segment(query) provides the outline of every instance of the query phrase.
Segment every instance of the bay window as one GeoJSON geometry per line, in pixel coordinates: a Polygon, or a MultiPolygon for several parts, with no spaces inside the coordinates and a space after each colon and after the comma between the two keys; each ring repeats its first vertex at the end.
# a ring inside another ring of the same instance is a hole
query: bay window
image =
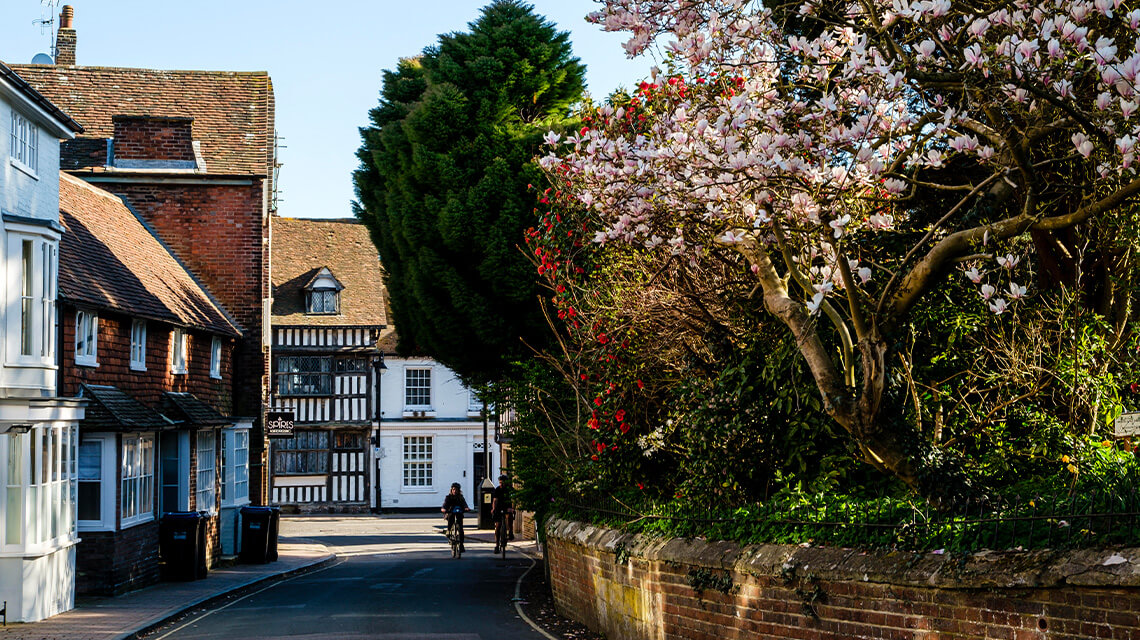
{"type": "Polygon", "coordinates": [[[13,311],[7,315],[7,361],[13,365],[45,367],[55,365],[56,289],[58,249],[58,240],[51,229],[38,227],[32,224],[6,222],[5,227],[8,237],[7,251],[14,258],[8,261],[8,281],[14,284],[9,302],[13,311]]]}
{"type": "Polygon", "coordinates": [[[154,519],[153,495],[154,487],[154,434],[144,434],[142,435],[124,435],[122,441],[120,511],[121,523],[123,527],[154,519]]]}
{"type": "Polygon", "coordinates": [[[0,549],[46,550],[66,544],[74,538],[75,426],[60,426],[48,424],[31,427],[25,434],[12,431],[0,436],[0,458],[7,462],[3,477],[3,492],[0,496],[0,509],[3,513],[3,522],[0,528],[0,549]]]}

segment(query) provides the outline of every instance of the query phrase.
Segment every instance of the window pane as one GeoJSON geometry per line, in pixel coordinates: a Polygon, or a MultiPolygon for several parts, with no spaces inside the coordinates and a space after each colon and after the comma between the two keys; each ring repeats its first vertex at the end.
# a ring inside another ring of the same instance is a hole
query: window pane
{"type": "Polygon", "coordinates": [[[33,314],[34,290],[34,263],[33,242],[29,240],[22,240],[22,272],[21,295],[21,355],[32,355],[35,341],[34,329],[35,325],[33,314]]]}
{"type": "Polygon", "coordinates": [[[405,403],[408,406],[430,406],[431,402],[431,369],[408,369],[405,373],[405,390],[406,394],[405,403]]]}

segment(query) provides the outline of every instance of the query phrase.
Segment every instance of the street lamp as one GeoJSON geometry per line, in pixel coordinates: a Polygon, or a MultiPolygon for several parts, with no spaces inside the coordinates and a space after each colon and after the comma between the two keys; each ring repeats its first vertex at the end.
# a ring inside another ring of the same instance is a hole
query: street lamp
{"type": "Polygon", "coordinates": [[[381,394],[381,384],[383,371],[387,370],[382,350],[372,364],[374,371],[376,383],[375,401],[376,431],[375,439],[373,443],[373,454],[375,458],[374,470],[375,502],[374,512],[379,514],[381,507],[381,456],[379,455],[382,429],[381,394]]]}

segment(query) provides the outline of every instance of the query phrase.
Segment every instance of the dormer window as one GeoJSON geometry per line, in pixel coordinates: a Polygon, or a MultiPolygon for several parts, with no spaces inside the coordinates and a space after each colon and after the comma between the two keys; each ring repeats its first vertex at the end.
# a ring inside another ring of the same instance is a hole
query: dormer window
{"type": "Polygon", "coordinates": [[[327,267],[320,270],[309,282],[305,287],[306,297],[306,309],[308,314],[339,314],[339,292],[344,288],[327,267]]]}

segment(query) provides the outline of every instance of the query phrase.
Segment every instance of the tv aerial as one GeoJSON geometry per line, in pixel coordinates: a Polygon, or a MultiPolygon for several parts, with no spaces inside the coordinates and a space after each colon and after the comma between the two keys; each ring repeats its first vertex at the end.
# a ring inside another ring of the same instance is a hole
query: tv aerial
{"type": "Polygon", "coordinates": [[[60,0],[40,0],[41,8],[41,17],[32,23],[40,26],[41,35],[46,34],[50,36],[49,45],[51,53],[50,55],[42,53],[36,54],[32,61],[33,64],[52,64],[55,56],[57,52],[55,50],[56,10],[60,0]]]}

